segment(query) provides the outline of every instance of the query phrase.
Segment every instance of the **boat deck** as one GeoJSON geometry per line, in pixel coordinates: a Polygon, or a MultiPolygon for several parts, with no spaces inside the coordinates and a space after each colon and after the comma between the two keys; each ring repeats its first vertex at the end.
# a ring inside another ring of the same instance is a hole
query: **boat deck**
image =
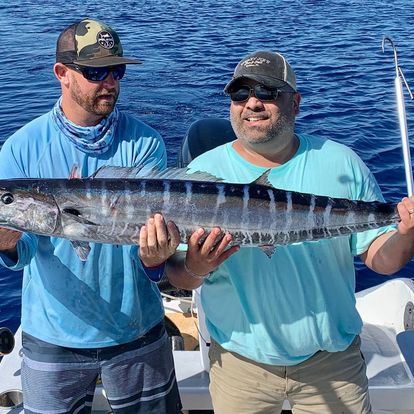
{"type": "MultiPolygon", "coordinates": [[[[356,295],[358,309],[364,322],[361,336],[363,353],[366,361],[370,395],[375,414],[414,414],[414,281],[407,279],[402,280],[396,279],[374,288],[369,289],[356,295]]],[[[174,356],[177,379],[185,413],[194,410],[211,410],[212,406],[208,389],[209,379],[207,363],[207,346],[200,338],[200,351],[174,351],[174,356]]],[[[20,374],[21,352],[21,335],[19,330],[16,334],[16,345],[14,351],[0,362],[0,397],[11,390],[21,390],[20,374]]],[[[110,412],[103,388],[97,385],[93,406],[94,414],[110,412]]],[[[0,405],[0,413],[23,413],[22,407],[4,407],[0,405]]],[[[199,311],[200,329],[204,339],[208,339],[208,335],[203,326],[199,311]]],[[[284,409],[290,408],[286,400],[284,409]]]]}

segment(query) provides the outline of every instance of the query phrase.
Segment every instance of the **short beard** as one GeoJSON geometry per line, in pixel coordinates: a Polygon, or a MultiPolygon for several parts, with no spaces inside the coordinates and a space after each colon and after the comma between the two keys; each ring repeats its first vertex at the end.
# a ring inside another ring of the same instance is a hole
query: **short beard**
{"type": "Polygon", "coordinates": [[[250,135],[247,131],[245,131],[242,125],[242,121],[238,116],[237,118],[230,114],[230,118],[232,126],[235,132],[237,137],[243,141],[248,143],[253,146],[263,144],[282,138],[286,136],[291,136],[294,132],[294,117],[283,113],[280,116],[276,123],[265,129],[256,129],[263,134],[259,137],[255,138],[250,135]]]}
{"type": "Polygon", "coordinates": [[[107,89],[103,89],[98,92],[96,92],[89,94],[84,94],[81,89],[75,77],[72,77],[72,87],[70,91],[71,97],[74,101],[86,111],[92,114],[99,116],[106,116],[110,114],[113,110],[117,101],[119,93],[116,91],[108,91],[107,89]],[[115,99],[112,103],[107,102],[98,104],[96,101],[100,95],[109,93],[109,92],[113,93],[115,99]]]}

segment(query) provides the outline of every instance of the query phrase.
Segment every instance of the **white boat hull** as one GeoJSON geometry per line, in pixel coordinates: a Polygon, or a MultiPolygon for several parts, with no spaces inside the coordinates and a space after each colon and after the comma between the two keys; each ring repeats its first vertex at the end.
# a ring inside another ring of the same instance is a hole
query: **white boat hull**
{"type": "MultiPolygon", "coordinates": [[[[363,353],[367,363],[367,373],[369,380],[369,390],[374,414],[414,414],[414,282],[410,279],[394,279],[356,294],[357,308],[364,322],[361,336],[363,353]]],[[[209,337],[204,325],[203,316],[196,293],[194,297],[196,311],[198,311],[200,351],[174,351],[176,373],[184,410],[207,410],[212,408],[208,388],[209,379],[207,354],[209,337]]],[[[20,372],[21,356],[21,330],[16,333],[16,345],[12,353],[4,358],[0,363],[0,413],[23,413],[22,405],[1,407],[2,396],[11,390],[21,390],[20,372]]],[[[109,408],[103,388],[97,385],[93,405],[93,413],[109,413],[109,408]]],[[[166,304],[166,312],[179,311],[183,309],[173,301],[166,304]]],[[[284,408],[289,409],[289,404],[286,400],[284,408]]]]}

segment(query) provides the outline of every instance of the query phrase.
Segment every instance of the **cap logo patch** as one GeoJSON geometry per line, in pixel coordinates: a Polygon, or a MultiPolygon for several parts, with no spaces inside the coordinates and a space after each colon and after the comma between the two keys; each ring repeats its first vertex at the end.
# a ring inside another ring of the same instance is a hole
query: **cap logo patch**
{"type": "Polygon", "coordinates": [[[248,67],[255,67],[259,66],[263,64],[270,64],[270,60],[260,57],[254,57],[247,59],[241,63],[241,66],[248,67]]]}
{"type": "Polygon", "coordinates": [[[110,49],[114,47],[115,42],[113,37],[112,34],[107,31],[100,31],[97,36],[97,41],[99,44],[101,46],[106,49],[110,49]]]}

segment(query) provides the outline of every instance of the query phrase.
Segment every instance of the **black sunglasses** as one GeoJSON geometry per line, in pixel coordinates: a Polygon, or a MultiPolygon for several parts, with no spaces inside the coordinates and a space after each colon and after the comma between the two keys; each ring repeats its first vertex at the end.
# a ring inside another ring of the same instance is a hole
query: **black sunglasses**
{"type": "Polygon", "coordinates": [[[107,78],[110,73],[112,73],[114,80],[121,80],[125,73],[126,69],[126,65],[122,64],[113,66],[103,67],[93,67],[81,66],[76,64],[70,63],[65,65],[81,73],[82,73],[83,77],[90,81],[102,81],[107,78]]]}
{"type": "Polygon", "coordinates": [[[248,100],[252,95],[258,99],[262,101],[273,101],[277,99],[279,95],[282,91],[278,89],[272,89],[265,86],[261,84],[257,84],[253,87],[246,85],[241,85],[238,89],[229,92],[230,99],[235,102],[244,102],[248,100]]]}

